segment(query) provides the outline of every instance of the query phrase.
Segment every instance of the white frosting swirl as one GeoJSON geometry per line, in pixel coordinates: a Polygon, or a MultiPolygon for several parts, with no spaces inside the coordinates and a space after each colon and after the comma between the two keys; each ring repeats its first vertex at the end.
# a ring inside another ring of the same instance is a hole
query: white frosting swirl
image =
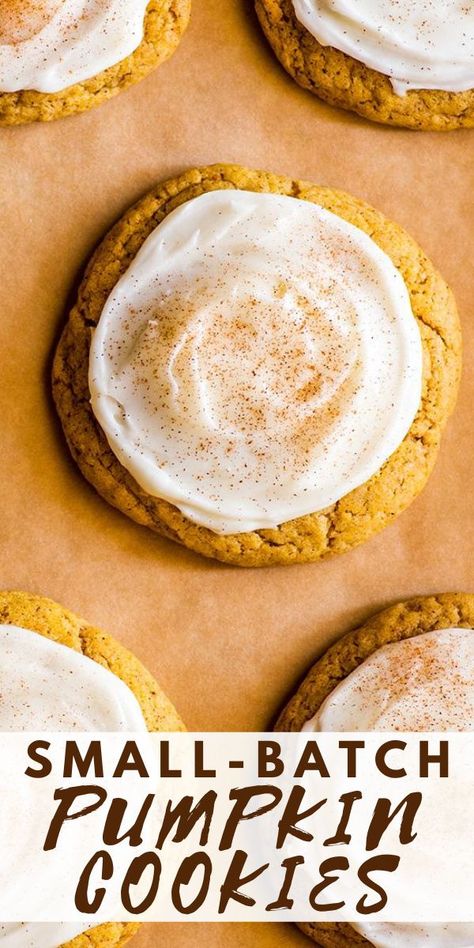
{"type": "Polygon", "coordinates": [[[269,527],[327,507],[375,474],[404,438],[416,414],[421,398],[422,353],[420,336],[403,279],[390,260],[367,234],[312,202],[274,194],[219,189],[193,199],[172,212],[151,234],[106,302],[92,340],[89,379],[92,409],[117,457],[149,494],[168,500],[193,521],[223,535],[269,527]]]}
{"type": "Polygon", "coordinates": [[[0,731],[123,731],[145,730],[142,712],[134,695],[122,680],[102,666],[81,653],[36,633],[13,626],[0,625],[0,731]]]}
{"type": "Polygon", "coordinates": [[[297,18],[322,45],[331,46],[360,61],[369,67],[389,77],[396,93],[403,94],[410,89],[426,89],[460,92],[474,88],[474,3],[469,0],[363,0],[354,3],[349,0],[292,0],[297,18]]]}
{"type": "MultiPolygon", "coordinates": [[[[140,707],[133,693],[118,677],[84,655],[33,632],[13,626],[0,625],[0,732],[11,731],[145,731],[146,727],[140,707]]],[[[46,923],[0,924],[0,942],[3,948],[56,948],[91,927],[88,922],[76,922],[52,924],[46,923]]]]}
{"type": "Polygon", "coordinates": [[[22,90],[34,90],[46,93],[57,92],[97,75],[104,70],[120,62],[137,49],[144,36],[144,19],[149,0],[0,0],[0,92],[14,92],[22,90]]]}
{"type": "Polygon", "coordinates": [[[377,650],[335,688],[321,706],[314,718],[305,725],[305,729],[324,731],[474,731],[474,631],[455,628],[425,633],[386,645],[377,650]]]}
{"type": "MultiPolygon", "coordinates": [[[[474,731],[474,630],[453,628],[422,634],[378,649],[334,689],[323,703],[315,716],[305,724],[304,731],[474,731]]],[[[376,948],[447,948],[474,948],[474,923],[385,923],[368,921],[351,925],[376,948]]]]}

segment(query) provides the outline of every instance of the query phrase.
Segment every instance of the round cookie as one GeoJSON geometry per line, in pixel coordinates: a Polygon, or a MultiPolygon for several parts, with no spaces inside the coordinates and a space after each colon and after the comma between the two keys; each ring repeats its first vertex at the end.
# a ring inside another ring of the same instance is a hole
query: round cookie
{"type": "Polygon", "coordinates": [[[78,83],[56,93],[45,93],[33,90],[25,90],[18,92],[0,92],[0,125],[18,125],[39,121],[50,121],[85,111],[99,105],[145,77],[173,54],[190,20],[191,0],[151,0],[146,11],[144,37],[138,48],[128,57],[88,80],[78,83]]]}
{"type": "MultiPolygon", "coordinates": [[[[35,632],[79,652],[98,663],[119,677],[130,689],[136,697],[149,731],[184,731],[184,726],[173,706],[163,693],[154,679],[137,658],[109,635],[95,628],[51,600],[21,592],[2,592],[0,596],[0,624],[15,625],[35,632]]],[[[61,948],[121,948],[139,929],[141,925],[133,923],[106,923],[80,934],[61,948]]]]}
{"type": "MultiPolygon", "coordinates": [[[[474,594],[461,593],[455,594],[444,593],[436,596],[420,597],[390,607],[372,617],[361,626],[345,635],[326,651],[313,666],[278,718],[275,727],[276,731],[300,732],[305,722],[312,718],[337,685],[382,646],[433,631],[453,627],[474,629],[474,594]]],[[[371,946],[370,942],[347,923],[313,923],[300,923],[298,927],[322,948],[352,948],[360,945],[371,946]]]]}
{"type": "Polygon", "coordinates": [[[206,556],[240,566],[262,566],[312,561],[347,551],[380,530],[407,507],[423,487],[433,467],[440,442],[441,431],[455,403],[461,364],[461,338],[456,306],[450,290],[416,243],[399,227],[370,206],[342,192],[261,171],[253,171],[238,166],[218,165],[190,171],[159,186],[125,214],[98,248],[89,265],[57,349],[53,367],[53,395],[70,450],[85,477],[106,500],[139,523],[206,556]],[[282,524],[277,528],[223,536],[191,522],[172,505],[145,492],[116,458],[92,412],[88,382],[88,363],[92,328],[96,326],[107,298],[150,233],[174,208],[208,191],[225,188],[289,195],[320,204],[366,232],[389,256],[405,280],[422,338],[424,361],[423,391],[420,409],[405,439],[376,475],[327,509],[282,524]]]}
{"type": "Polygon", "coordinates": [[[401,96],[395,93],[388,77],[333,47],[323,45],[297,20],[292,0],[255,0],[256,12],[266,37],[282,65],[298,84],[312,92],[331,105],[353,111],[364,117],[380,123],[422,130],[451,130],[463,127],[474,127],[474,89],[459,93],[434,90],[412,90],[401,96]]]}

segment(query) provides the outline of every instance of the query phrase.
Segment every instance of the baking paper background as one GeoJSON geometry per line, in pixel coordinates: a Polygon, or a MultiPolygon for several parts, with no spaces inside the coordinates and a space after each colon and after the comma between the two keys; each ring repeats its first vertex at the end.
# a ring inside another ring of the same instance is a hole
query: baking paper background
{"type": "MultiPolygon", "coordinates": [[[[314,658],[342,633],[382,607],[409,596],[444,591],[474,591],[473,436],[473,237],[474,131],[438,134],[384,128],[328,107],[295,85],[276,62],[258,27],[250,0],[194,0],[191,26],[174,58],[142,83],[97,110],[48,125],[0,129],[0,396],[1,402],[0,587],[27,590],[52,597],[115,635],[148,664],[192,730],[264,730],[314,658]],[[465,364],[458,406],[446,432],[436,469],[422,495],[393,525],[358,550],[320,564],[246,571],[207,561],[135,525],[96,496],[70,460],[50,399],[50,358],[65,317],[66,307],[92,249],[121,213],[158,180],[189,167],[216,161],[234,161],[345,189],[370,202],[411,231],[455,290],[464,328],[465,364]]],[[[132,944],[142,948],[163,944],[170,948],[255,948],[289,948],[310,943],[291,925],[189,925],[148,925],[132,944]]]]}

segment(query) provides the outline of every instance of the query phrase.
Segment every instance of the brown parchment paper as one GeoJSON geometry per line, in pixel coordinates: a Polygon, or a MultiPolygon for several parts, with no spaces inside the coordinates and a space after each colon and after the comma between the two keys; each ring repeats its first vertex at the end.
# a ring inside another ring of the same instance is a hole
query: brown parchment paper
{"type": "MultiPolygon", "coordinates": [[[[193,0],[192,24],[175,57],[144,82],[98,110],[52,124],[0,130],[0,335],[1,369],[0,588],[18,588],[50,596],[117,636],[148,664],[192,730],[264,730],[312,660],[335,638],[379,608],[410,595],[452,590],[474,591],[473,422],[474,387],[473,236],[474,131],[439,134],[386,129],[325,106],[295,85],[276,63],[259,30],[250,0],[193,0]],[[458,407],[448,427],[435,473],[420,498],[390,527],[360,549],[322,564],[246,571],[209,562],[147,532],[107,506],[83,480],[69,457],[50,401],[50,355],[63,322],[66,304],[91,250],[115,219],[156,181],[193,165],[229,160],[343,188],[371,202],[411,231],[454,287],[464,327],[465,365],[458,407]]],[[[294,926],[276,925],[186,924],[144,926],[135,947],[288,948],[307,943],[294,926]]]]}

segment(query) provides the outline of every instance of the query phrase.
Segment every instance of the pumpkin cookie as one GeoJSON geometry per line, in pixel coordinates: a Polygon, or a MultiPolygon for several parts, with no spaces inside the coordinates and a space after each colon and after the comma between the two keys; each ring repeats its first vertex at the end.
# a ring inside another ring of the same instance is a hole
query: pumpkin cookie
{"type": "Polygon", "coordinates": [[[339,10],[339,0],[330,4],[325,0],[255,0],[256,11],[265,35],[282,65],[298,84],[314,93],[329,104],[353,111],[364,117],[381,123],[423,130],[447,130],[474,126],[474,15],[469,5],[439,3],[433,14],[431,4],[406,2],[394,10],[393,4],[383,2],[356,4],[353,13],[347,14],[347,5],[339,10]]]}
{"type": "MultiPolygon", "coordinates": [[[[473,706],[472,689],[474,609],[474,594],[459,593],[417,598],[388,608],[339,640],[317,661],[281,714],[276,724],[276,731],[413,730],[463,730],[472,726],[473,706]]],[[[374,946],[391,943],[395,924],[368,922],[355,928],[348,923],[310,923],[298,926],[322,948],[350,948],[361,945],[374,946]]],[[[438,925],[400,925],[394,944],[404,944],[403,930],[410,934],[409,943],[413,948],[427,944],[427,930],[438,925]]],[[[443,945],[450,946],[449,925],[443,928],[443,945]]],[[[468,940],[462,944],[471,943],[474,932],[469,925],[468,940]]]]}
{"type": "MultiPolygon", "coordinates": [[[[12,670],[3,686],[2,729],[46,729],[59,720],[63,728],[72,729],[75,724],[83,730],[140,730],[146,727],[151,731],[176,731],[185,729],[174,708],[151,675],[136,658],[109,635],[93,627],[49,599],[20,592],[0,593],[0,640],[4,662],[12,670]],[[12,710],[8,693],[11,687],[13,704],[15,700],[15,676],[17,667],[22,667],[26,680],[30,676],[32,705],[38,698],[38,706],[33,709],[35,726],[27,720],[32,708],[27,702],[12,710]],[[71,662],[65,649],[57,649],[62,645],[91,661],[71,662]],[[94,668],[94,662],[121,680],[118,687],[112,676],[94,668]],[[57,690],[48,689],[48,682],[51,677],[58,683],[57,690]],[[30,631],[50,641],[44,647],[36,635],[31,636],[30,631]],[[41,667],[42,675],[39,683],[33,680],[41,667]],[[67,696],[62,679],[63,675],[67,683],[67,696]],[[13,713],[15,724],[6,718],[13,713]],[[93,696],[97,695],[97,707],[93,696]]],[[[126,943],[141,926],[133,923],[104,924],[79,934],[67,943],[67,948],[118,948],[126,943]]],[[[36,937],[32,925],[31,938],[36,937]]]]}
{"type": "Polygon", "coordinates": [[[455,402],[460,370],[460,332],[455,303],[448,287],[415,242],[403,230],[366,204],[340,191],[238,166],[218,165],[190,171],[157,187],[121,218],[94,254],[58,346],[53,367],[53,394],[69,447],[84,475],[107,501],[139,523],[202,554],[237,565],[256,566],[311,561],[347,551],[380,530],[409,505],[422,488],[434,464],[442,430],[455,402]]]}
{"type": "Polygon", "coordinates": [[[39,121],[50,121],[85,111],[102,103],[143,78],[173,54],[189,21],[191,0],[105,0],[88,0],[85,12],[83,3],[76,0],[15,0],[0,7],[0,125],[15,125],[39,121]]]}

